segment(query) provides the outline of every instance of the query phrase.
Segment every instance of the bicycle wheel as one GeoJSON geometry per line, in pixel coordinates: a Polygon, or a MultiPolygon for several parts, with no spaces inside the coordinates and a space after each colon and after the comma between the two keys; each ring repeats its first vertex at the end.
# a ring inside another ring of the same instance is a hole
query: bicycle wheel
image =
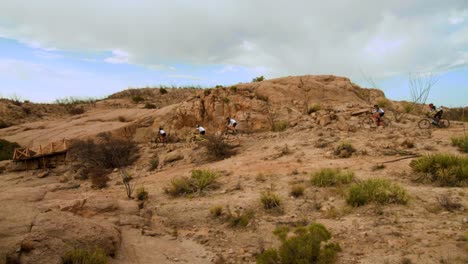
{"type": "Polygon", "coordinates": [[[418,122],[418,127],[421,129],[429,129],[431,126],[431,121],[427,119],[423,119],[418,122]]]}
{"type": "Polygon", "coordinates": [[[391,121],[390,119],[386,117],[382,117],[381,120],[382,124],[383,122],[383,127],[390,127],[391,125],[391,121]]]}
{"type": "Polygon", "coordinates": [[[366,118],[362,119],[361,123],[361,127],[363,128],[367,128],[367,129],[371,128],[375,128],[376,126],[376,122],[370,117],[364,117],[366,118]]]}
{"type": "Polygon", "coordinates": [[[447,128],[451,125],[450,124],[449,120],[445,119],[440,119],[439,122],[439,127],[442,128],[447,128]]]}

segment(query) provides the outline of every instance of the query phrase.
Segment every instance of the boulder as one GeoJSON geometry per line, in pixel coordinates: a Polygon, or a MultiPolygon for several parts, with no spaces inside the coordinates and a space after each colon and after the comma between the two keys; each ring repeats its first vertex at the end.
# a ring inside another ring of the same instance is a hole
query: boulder
{"type": "Polygon", "coordinates": [[[163,158],[164,163],[169,163],[180,160],[184,159],[184,157],[182,153],[178,151],[173,151],[175,152],[171,152],[165,155],[164,160],[163,158]]]}
{"type": "Polygon", "coordinates": [[[34,221],[30,232],[23,240],[21,244],[20,257],[20,263],[29,264],[62,264],[61,258],[66,252],[76,249],[93,249],[98,247],[105,251],[108,255],[114,255],[118,248],[121,240],[120,232],[114,225],[80,217],[67,212],[55,211],[51,211],[45,213],[39,214],[34,221]]]}
{"type": "Polygon", "coordinates": [[[330,115],[325,115],[320,117],[316,120],[318,120],[318,124],[322,126],[326,126],[331,123],[331,119],[330,115]]]}

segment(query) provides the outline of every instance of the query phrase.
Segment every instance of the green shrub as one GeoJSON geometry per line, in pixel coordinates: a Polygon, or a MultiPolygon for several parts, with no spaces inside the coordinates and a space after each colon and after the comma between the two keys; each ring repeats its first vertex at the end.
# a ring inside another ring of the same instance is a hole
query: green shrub
{"type": "Polygon", "coordinates": [[[458,147],[460,151],[464,152],[468,152],[468,135],[463,135],[465,136],[453,137],[451,138],[452,144],[453,146],[457,146],[458,147]]]}
{"type": "Polygon", "coordinates": [[[186,177],[176,178],[172,180],[170,186],[167,188],[165,188],[165,192],[173,196],[178,196],[188,194],[197,193],[201,193],[206,190],[210,188],[216,187],[216,179],[218,178],[218,174],[212,171],[208,170],[193,170],[190,178],[186,177]]]}
{"type": "Polygon", "coordinates": [[[155,104],[151,103],[145,103],[144,108],[147,109],[156,109],[157,107],[155,104]]]}
{"type": "Polygon", "coordinates": [[[429,155],[421,157],[415,160],[411,161],[410,165],[413,170],[418,173],[415,180],[419,182],[430,183],[436,183],[442,186],[459,187],[464,187],[468,186],[468,156],[459,156],[448,154],[436,154],[434,155],[429,155]]]}
{"type": "Polygon", "coordinates": [[[336,260],[336,253],[342,250],[337,243],[327,243],[331,238],[331,234],[322,224],[314,223],[307,227],[300,227],[295,230],[295,235],[291,237],[287,237],[288,230],[281,230],[281,232],[273,232],[281,239],[282,245],[277,249],[269,249],[265,251],[257,257],[257,264],[287,264],[291,263],[318,264],[333,264],[336,260]]]}
{"type": "Polygon", "coordinates": [[[94,167],[89,169],[88,173],[88,177],[91,179],[92,187],[95,188],[101,189],[107,187],[107,183],[109,180],[108,174],[111,172],[101,167],[94,167]]]}
{"type": "Polygon", "coordinates": [[[235,92],[239,91],[238,90],[237,86],[231,86],[230,89],[230,91],[235,92]]]}
{"type": "Polygon", "coordinates": [[[146,191],[144,187],[140,187],[136,189],[136,196],[139,201],[143,201],[148,199],[149,195],[147,191],[146,191]]]}
{"type": "Polygon", "coordinates": [[[274,122],[272,127],[272,131],[275,132],[280,132],[285,131],[288,127],[288,122],[286,121],[276,121],[278,122],[274,122]]]}
{"type": "Polygon", "coordinates": [[[354,184],[348,188],[346,200],[348,204],[355,207],[364,205],[373,202],[381,204],[405,204],[409,201],[409,197],[405,189],[400,186],[385,179],[371,179],[355,184],[354,184]]]}
{"type": "Polygon", "coordinates": [[[253,219],[255,215],[254,211],[252,210],[246,210],[242,211],[237,209],[234,215],[229,208],[228,206],[227,208],[227,217],[226,219],[228,223],[229,227],[236,228],[242,227],[246,227],[250,224],[253,219]]]}
{"type": "Polygon", "coordinates": [[[18,143],[14,142],[10,142],[6,140],[2,139],[0,139],[0,161],[4,160],[8,160],[12,159],[14,152],[15,149],[21,147],[18,143]]]}
{"type": "Polygon", "coordinates": [[[10,124],[2,120],[0,120],[0,129],[5,128],[7,128],[11,126],[10,124]]]}
{"type": "Polygon", "coordinates": [[[159,164],[159,158],[155,158],[151,160],[150,161],[150,169],[148,170],[153,171],[158,168],[159,164]]]}
{"type": "Polygon", "coordinates": [[[211,94],[211,89],[205,89],[204,91],[204,95],[207,96],[211,94]]]}
{"type": "Polygon", "coordinates": [[[321,110],[321,108],[320,104],[316,104],[312,105],[310,108],[309,106],[308,113],[309,115],[320,110],[321,110]]]}
{"type": "Polygon", "coordinates": [[[93,251],[90,251],[82,249],[77,249],[70,251],[66,252],[62,258],[63,264],[107,264],[108,262],[106,253],[101,249],[97,249],[93,251]]]}
{"type": "Polygon", "coordinates": [[[169,92],[164,88],[159,88],[159,91],[161,95],[166,94],[169,92]]]}
{"type": "Polygon", "coordinates": [[[208,139],[201,144],[206,147],[207,152],[208,156],[214,160],[221,160],[229,157],[235,154],[236,152],[234,149],[234,147],[226,142],[221,135],[206,135],[205,138],[208,139]]]}
{"type": "Polygon", "coordinates": [[[290,193],[293,197],[297,197],[295,198],[302,196],[304,194],[305,186],[302,184],[296,184],[291,187],[291,189],[290,193]]]}
{"type": "Polygon", "coordinates": [[[137,95],[132,97],[133,102],[138,103],[139,103],[145,100],[141,95],[137,95]]]}
{"type": "Polygon", "coordinates": [[[118,119],[119,122],[127,122],[126,118],[123,116],[119,116],[118,119]]]}
{"type": "Polygon", "coordinates": [[[268,210],[269,209],[271,209],[279,207],[281,204],[281,198],[276,194],[270,191],[266,191],[268,192],[262,192],[261,195],[260,200],[264,208],[268,210]]]}
{"type": "Polygon", "coordinates": [[[258,76],[260,77],[253,78],[252,82],[260,82],[264,80],[265,80],[264,76],[258,76]]]}
{"type": "Polygon", "coordinates": [[[222,99],[223,103],[228,104],[230,101],[228,97],[223,97],[222,99]]]}
{"type": "Polygon", "coordinates": [[[356,152],[356,150],[352,145],[351,143],[347,142],[342,142],[335,148],[334,153],[337,156],[341,158],[349,158],[352,154],[356,152]]]}
{"type": "Polygon", "coordinates": [[[319,187],[323,187],[336,186],[338,185],[351,183],[354,179],[354,173],[350,171],[343,171],[339,169],[328,168],[324,168],[319,171],[312,174],[311,179],[312,184],[319,187]]]}
{"type": "Polygon", "coordinates": [[[210,208],[210,214],[212,217],[216,218],[220,217],[223,213],[223,207],[219,205],[215,206],[214,206],[210,208]]]}

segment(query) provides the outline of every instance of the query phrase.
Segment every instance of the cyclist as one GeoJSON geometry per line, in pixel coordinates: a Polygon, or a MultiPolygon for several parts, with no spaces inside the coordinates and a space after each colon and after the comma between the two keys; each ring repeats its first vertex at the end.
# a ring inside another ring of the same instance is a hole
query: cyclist
{"type": "Polygon", "coordinates": [[[205,135],[206,133],[205,127],[204,129],[202,126],[201,126],[197,124],[196,127],[197,130],[200,135],[205,135]]]}
{"type": "Polygon", "coordinates": [[[433,103],[432,103],[429,104],[430,112],[431,113],[435,113],[433,117],[433,118],[437,125],[442,117],[443,111],[444,110],[440,107],[437,108],[433,103]]]}
{"type": "Polygon", "coordinates": [[[159,126],[159,138],[161,143],[166,143],[166,138],[167,134],[166,133],[161,126],[160,128],[159,126]]]}
{"type": "Polygon", "coordinates": [[[377,126],[380,126],[382,123],[381,118],[384,116],[385,112],[384,110],[377,105],[374,105],[374,108],[372,112],[373,113],[372,115],[373,117],[376,121],[377,126]]]}
{"type": "Polygon", "coordinates": [[[237,131],[236,127],[237,125],[237,121],[234,119],[228,116],[226,119],[226,127],[228,130],[232,130],[235,134],[237,131]]]}

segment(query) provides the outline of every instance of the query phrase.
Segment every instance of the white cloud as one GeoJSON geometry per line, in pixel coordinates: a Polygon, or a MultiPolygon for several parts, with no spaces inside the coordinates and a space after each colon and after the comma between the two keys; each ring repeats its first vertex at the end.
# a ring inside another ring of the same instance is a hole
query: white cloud
{"type": "Polygon", "coordinates": [[[157,70],[155,71],[166,70],[175,71],[176,69],[175,67],[162,64],[149,64],[151,65],[147,65],[146,67],[151,70],[157,70]]]}
{"type": "Polygon", "coordinates": [[[63,55],[51,52],[50,52],[39,50],[40,51],[35,51],[34,54],[37,57],[44,59],[56,59],[63,58],[63,55]]]}
{"type": "Polygon", "coordinates": [[[113,50],[112,56],[105,60],[110,63],[136,63],[158,70],[160,62],[202,65],[233,65],[246,68],[264,67],[262,74],[268,74],[267,78],[288,75],[329,73],[360,78],[360,69],[364,69],[374,78],[416,70],[433,68],[439,65],[449,65],[459,61],[459,54],[468,51],[464,34],[467,30],[466,16],[468,0],[400,0],[388,1],[362,0],[348,1],[298,0],[293,2],[285,1],[247,0],[229,1],[137,1],[85,0],[74,2],[55,0],[32,1],[31,0],[0,1],[0,17],[11,22],[7,28],[0,29],[0,34],[25,41],[40,43],[40,47],[54,47],[67,50],[99,52],[113,50]]]}
{"type": "Polygon", "coordinates": [[[202,80],[202,78],[187,74],[177,74],[173,75],[168,75],[169,78],[180,79],[198,80],[202,80]]]}
{"type": "Polygon", "coordinates": [[[119,49],[115,49],[111,51],[113,52],[111,53],[114,55],[103,60],[108,63],[119,64],[129,63],[130,59],[130,55],[129,53],[119,49]]]}

